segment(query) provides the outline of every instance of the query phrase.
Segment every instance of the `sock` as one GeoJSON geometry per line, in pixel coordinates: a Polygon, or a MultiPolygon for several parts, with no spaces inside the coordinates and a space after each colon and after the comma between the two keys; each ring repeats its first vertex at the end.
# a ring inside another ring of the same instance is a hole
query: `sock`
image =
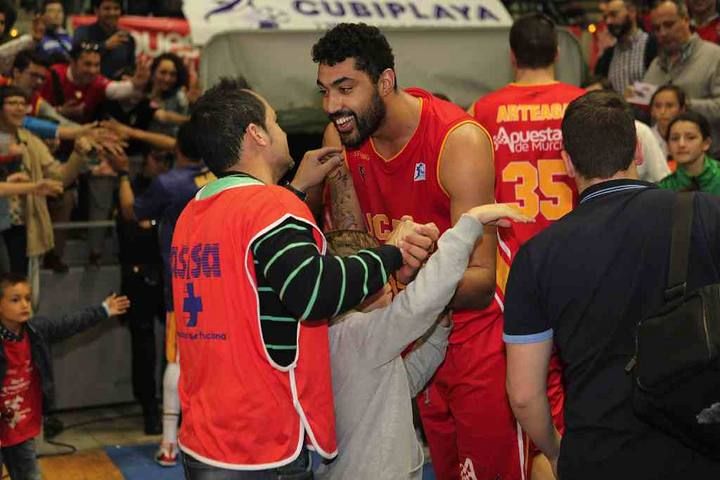
{"type": "Polygon", "coordinates": [[[178,424],[180,409],[180,405],[178,391],[178,383],[180,371],[178,363],[168,363],[165,370],[163,378],[163,443],[168,443],[177,444],[177,438],[178,424]]]}

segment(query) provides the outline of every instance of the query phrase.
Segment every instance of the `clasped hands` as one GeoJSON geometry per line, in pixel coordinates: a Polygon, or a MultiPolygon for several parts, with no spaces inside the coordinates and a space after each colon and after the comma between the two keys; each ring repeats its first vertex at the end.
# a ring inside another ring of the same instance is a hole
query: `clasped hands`
{"type": "Polygon", "coordinates": [[[399,248],[403,258],[403,265],[396,273],[396,279],[403,284],[409,283],[434,249],[435,245],[440,235],[438,227],[434,223],[420,224],[413,222],[411,217],[407,216],[403,216],[387,240],[386,244],[395,246],[399,248]]]}

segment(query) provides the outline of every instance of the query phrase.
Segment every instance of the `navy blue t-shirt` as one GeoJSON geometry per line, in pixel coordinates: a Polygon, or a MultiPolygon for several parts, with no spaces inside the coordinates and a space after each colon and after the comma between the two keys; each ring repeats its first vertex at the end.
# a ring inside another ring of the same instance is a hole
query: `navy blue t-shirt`
{"type": "MultiPolygon", "coordinates": [[[[504,338],[506,343],[534,343],[552,339],[564,364],[563,376],[566,390],[565,413],[566,432],[562,441],[559,463],[560,478],[604,479],[609,478],[647,479],[720,478],[720,466],[690,450],[677,441],[636,418],[632,406],[632,377],[623,370],[635,353],[634,336],[638,321],[657,311],[662,305],[669,264],[672,212],[676,194],[638,180],[616,180],[595,185],[583,191],[577,208],[524,245],[513,261],[505,297],[504,338]]],[[[720,281],[720,197],[696,193],[687,287],[691,290],[720,281]]]]}

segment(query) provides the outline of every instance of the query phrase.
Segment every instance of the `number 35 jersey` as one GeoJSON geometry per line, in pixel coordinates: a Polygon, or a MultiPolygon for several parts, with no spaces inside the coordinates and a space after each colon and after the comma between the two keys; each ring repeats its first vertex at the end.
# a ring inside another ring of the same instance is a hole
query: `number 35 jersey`
{"type": "Polygon", "coordinates": [[[573,209],[578,197],[574,181],[568,176],[561,157],[562,143],[561,124],[565,110],[570,102],[585,93],[581,88],[559,82],[539,85],[526,85],[510,84],[477,100],[470,109],[474,118],[490,132],[493,140],[495,160],[495,196],[497,202],[514,204],[525,214],[536,219],[534,224],[514,224],[511,228],[499,229],[498,273],[497,280],[500,293],[504,294],[510,264],[522,244],[573,209]]]}

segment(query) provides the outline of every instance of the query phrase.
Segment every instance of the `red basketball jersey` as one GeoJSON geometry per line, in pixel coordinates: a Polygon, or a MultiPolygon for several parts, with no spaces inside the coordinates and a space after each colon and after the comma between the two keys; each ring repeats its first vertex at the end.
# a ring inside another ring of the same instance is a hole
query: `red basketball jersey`
{"type": "Polygon", "coordinates": [[[561,123],[565,110],[570,102],[583,94],[584,90],[568,84],[558,82],[544,85],[524,85],[510,84],[477,100],[473,106],[474,117],[492,134],[495,156],[495,196],[497,203],[513,203],[525,214],[536,219],[534,224],[514,224],[511,228],[499,228],[499,245],[497,263],[497,279],[499,295],[503,296],[511,262],[522,244],[573,209],[578,197],[575,183],[567,174],[560,153],[562,149],[561,123]]]}
{"type": "MultiPolygon", "coordinates": [[[[403,216],[409,215],[418,223],[434,222],[442,233],[451,226],[450,199],[439,179],[440,159],[446,139],[452,131],[462,125],[476,122],[458,106],[435,97],[422,89],[410,88],[405,91],[422,101],[420,121],[412,137],[400,152],[390,159],[385,159],[375,150],[372,139],[368,139],[363,145],[356,149],[346,149],[346,160],[357,194],[368,231],[381,242],[386,241],[395,226],[403,216]]],[[[476,322],[472,328],[468,326],[469,322],[480,317],[480,311],[457,311],[453,317],[455,327],[451,338],[451,342],[460,342],[484,327],[476,322]]]]}

